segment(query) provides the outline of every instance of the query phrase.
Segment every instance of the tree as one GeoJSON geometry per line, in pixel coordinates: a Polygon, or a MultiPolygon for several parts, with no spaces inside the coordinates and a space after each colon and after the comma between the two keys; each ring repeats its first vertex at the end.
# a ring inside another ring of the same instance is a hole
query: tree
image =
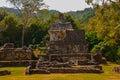
{"type": "Polygon", "coordinates": [[[109,4],[107,3],[104,4],[99,6],[99,5],[95,8],[96,10],[96,14],[93,18],[89,19],[88,25],[87,25],[85,29],[87,29],[85,30],[93,33],[94,33],[100,41],[98,44],[94,45],[93,49],[90,51],[94,52],[99,51],[97,52],[102,52],[103,54],[107,59],[107,60],[115,62],[120,63],[120,57],[119,53],[120,47],[119,49],[120,45],[119,47],[120,43],[120,11],[119,13],[120,9],[120,2],[118,1],[114,2],[115,0],[113,2],[112,0],[109,4]]]}
{"type": "Polygon", "coordinates": [[[73,29],[78,29],[77,25],[75,23],[74,19],[72,18],[73,17],[68,14],[65,14],[65,20],[69,22],[71,22],[71,24],[73,27],[73,29]]]}
{"type": "Polygon", "coordinates": [[[0,10],[0,20],[1,22],[4,18],[4,17],[8,15],[6,11],[4,10],[0,10]]]}
{"type": "Polygon", "coordinates": [[[33,44],[33,45],[40,44],[40,43],[42,40],[42,39],[46,34],[44,30],[41,28],[45,26],[42,26],[42,27],[35,23],[36,24],[31,24],[31,26],[26,29],[25,36],[26,36],[25,39],[25,43],[26,45],[33,44]]]}
{"type": "Polygon", "coordinates": [[[8,1],[16,7],[19,11],[20,15],[22,18],[23,29],[22,30],[22,48],[24,45],[24,38],[25,28],[31,23],[32,19],[32,18],[37,11],[45,5],[43,2],[43,0],[6,0],[8,1]]]}
{"type": "Polygon", "coordinates": [[[89,43],[89,50],[91,51],[92,48],[100,42],[97,37],[96,35],[91,32],[86,32],[85,37],[86,35],[86,39],[89,43]]]}
{"type": "Polygon", "coordinates": [[[0,10],[0,32],[4,30],[5,29],[4,25],[5,27],[4,21],[3,23],[4,18],[9,14],[4,10],[0,10]]]}
{"type": "Polygon", "coordinates": [[[9,42],[13,42],[14,41],[16,36],[17,36],[16,27],[18,23],[18,20],[16,16],[12,14],[9,14],[9,15],[5,17],[4,22],[4,23],[6,26],[5,25],[6,28],[4,32],[2,33],[4,33],[4,37],[7,37],[8,41],[9,42]]]}
{"type": "Polygon", "coordinates": [[[18,26],[17,28],[19,20],[18,17],[13,14],[7,13],[7,17],[6,15],[2,21],[0,21],[0,25],[4,28],[2,30],[1,28],[0,35],[0,45],[4,45],[2,44],[9,42],[14,42],[14,43],[20,39],[18,34],[19,34],[18,30],[18,26]]]}
{"type": "Polygon", "coordinates": [[[94,5],[102,3],[103,6],[105,3],[106,3],[119,2],[120,2],[120,0],[85,0],[86,3],[90,5],[90,4],[94,6],[94,5]]]}

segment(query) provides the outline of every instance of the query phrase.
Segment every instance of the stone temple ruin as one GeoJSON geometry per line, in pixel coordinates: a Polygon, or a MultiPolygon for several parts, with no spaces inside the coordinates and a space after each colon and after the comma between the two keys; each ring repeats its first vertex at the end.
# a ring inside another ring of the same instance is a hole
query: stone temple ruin
{"type": "Polygon", "coordinates": [[[59,21],[53,24],[53,25],[49,30],[48,32],[50,36],[50,40],[46,45],[46,54],[42,55],[39,55],[39,59],[36,64],[37,65],[32,66],[31,65],[27,67],[26,72],[26,74],[43,73],[102,73],[103,71],[101,66],[99,66],[102,60],[102,55],[99,53],[89,53],[88,47],[88,43],[85,39],[85,34],[84,30],[74,30],[70,22],[66,22],[63,18],[63,14],[60,14],[59,17],[59,21]]]}

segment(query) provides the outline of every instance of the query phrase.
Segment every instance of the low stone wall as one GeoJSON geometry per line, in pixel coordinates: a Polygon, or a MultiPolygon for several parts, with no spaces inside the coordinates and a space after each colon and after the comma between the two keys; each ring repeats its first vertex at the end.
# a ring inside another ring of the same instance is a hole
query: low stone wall
{"type": "Polygon", "coordinates": [[[103,73],[102,67],[100,66],[91,66],[93,67],[88,66],[87,68],[87,66],[85,67],[73,68],[69,67],[71,68],[67,67],[69,68],[52,68],[38,69],[30,69],[29,73],[32,74],[43,74],[56,73],[103,73]]]}
{"type": "Polygon", "coordinates": [[[50,71],[42,69],[37,70],[39,69],[34,69],[29,71],[31,72],[25,75],[32,74],[50,74],[50,71]]]}
{"type": "Polygon", "coordinates": [[[18,48],[14,48],[14,44],[12,43],[8,43],[4,44],[1,48],[0,46],[0,61],[9,61],[14,60],[12,61],[17,60],[31,60],[33,56],[34,56],[33,51],[32,49],[26,47],[18,48]]]}
{"type": "Polygon", "coordinates": [[[21,48],[8,48],[6,49],[0,50],[0,56],[1,54],[0,59],[1,60],[9,60],[7,61],[12,60],[30,60],[32,58],[32,54],[33,54],[31,50],[27,49],[25,50],[21,48]]]}
{"type": "Polygon", "coordinates": [[[0,66],[3,67],[26,67],[30,65],[32,65],[32,67],[36,67],[35,66],[37,62],[37,60],[24,60],[20,61],[0,61],[0,66]]]}
{"type": "Polygon", "coordinates": [[[103,73],[103,71],[99,68],[95,67],[97,68],[93,67],[81,67],[79,68],[49,68],[48,71],[50,71],[52,73],[103,73]]]}
{"type": "Polygon", "coordinates": [[[0,71],[0,76],[9,75],[11,74],[11,72],[6,70],[2,70],[4,71],[0,71]]]}

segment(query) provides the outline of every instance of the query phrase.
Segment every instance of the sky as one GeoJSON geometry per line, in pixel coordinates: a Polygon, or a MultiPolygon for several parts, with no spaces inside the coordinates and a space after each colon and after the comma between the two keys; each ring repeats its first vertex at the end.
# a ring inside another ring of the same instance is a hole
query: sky
{"type": "MultiPolygon", "coordinates": [[[[47,4],[48,5],[50,10],[57,10],[61,12],[75,11],[79,10],[83,10],[85,8],[91,7],[85,3],[85,0],[44,0],[45,4],[47,4]]],[[[0,7],[4,7],[2,6],[6,7],[4,6],[9,7],[14,7],[8,2],[5,1],[7,0],[0,0],[0,7]]]]}

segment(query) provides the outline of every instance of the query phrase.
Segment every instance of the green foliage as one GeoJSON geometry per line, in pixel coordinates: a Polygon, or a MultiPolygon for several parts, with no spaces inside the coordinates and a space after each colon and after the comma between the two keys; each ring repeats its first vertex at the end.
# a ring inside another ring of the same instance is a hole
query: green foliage
{"type": "Polygon", "coordinates": [[[9,14],[9,15],[5,17],[4,21],[7,27],[11,27],[9,26],[14,27],[15,27],[18,21],[17,22],[17,17],[13,14],[9,14]]]}
{"type": "Polygon", "coordinates": [[[118,54],[118,46],[115,45],[111,47],[108,45],[107,46],[107,42],[100,42],[99,44],[95,45],[95,46],[92,50],[92,52],[99,52],[103,53],[103,57],[104,55],[107,59],[108,60],[114,62],[120,61],[120,56],[118,54]]]}
{"type": "Polygon", "coordinates": [[[71,22],[71,24],[73,27],[73,29],[78,29],[76,24],[75,23],[74,19],[69,15],[67,14],[65,14],[65,20],[69,22],[71,22]]]}
{"type": "Polygon", "coordinates": [[[22,39],[22,44],[21,44],[23,48],[24,44],[24,40],[25,32],[25,28],[30,24],[31,24],[32,19],[35,13],[44,5],[43,0],[6,0],[8,1],[16,7],[19,11],[20,15],[22,18],[23,29],[22,32],[22,37],[21,41],[22,39]]]}
{"type": "Polygon", "coordinates": [[[5,24],[1,26],[5,28],[1,31],[1,37],[0,35],[1,41],[0,39],[0,44],[3,44],[7,42],[14,42],[16,40],[17,36],[18,32],[17,34],[17,29],[18,21],[19,21],[15,15],[11,14],[10,14],[6,16],[5,17],[2,21],[1,20],[2,24],[5,24]]]}
{"type": "Polygon", "coordinates": [[[35,45],[36,44],[40,44],[40,42],[41,42],[43,37],[46,35],[46,31],[41,28],[43,27],[40,27],[40,26],[36,24],[32,24],[31,26],[26,29],[25,36],[25,44],[27,45],[31,44],[35,45]]]}
{"type": "Polygon", "coordinates": [[[42,38],[41,45],[42,47],[46,46],[46,44],[50,39],[49,35],[48,34],[42,38]]]}
{"type": "Polygon", "coordinates": [[[0,10],[0,21],[2,21],[5,17],[6,15],[7,17],[7,12],[4,10],[0,10]]]}
{"type": "Polygon", "coordinates": [[[4,19],[8,14],[5,10],[0,10],[0,32],[4,30],[5,28],[4,19]]]}
{"type": "Polygon", "coordinates": [[[120,42],[120,26],[119,28],[120,24],[120,2],[112,2],[109,4],[105,4],[105,2],[102,6],[98,6],[96,9],[96,15],[92,18],[89,20],[88,24],[85,29],[90,32],[94,33],[97,36],[98,40],[102,40],[97,44],[96,43],[92,50],[92,52],[102,52],[103,54],[107,59],[107,60],[115,62],[118,62],[116,63],[120,62],[119,48],[120,42]]]}
{"type": "Polygon", "coordinates": [[[95,34],[94,34],[91,32],[86,32],[85,36],[87,41],[89,42],[89,48],[90,52],[91,50],[94,46],[95,45],[96,45],[101,41],[99,40],[98,39],[95,34]]]}
{"type": "Polygon", "coordinates": [[[109,3],[120,2],[120,0],[85,0],[85,2],[89,5],[93,5],[94,9],[95,8],[99,5],[100,5],[101,2],[103,6],[104,4],[109,3]]]}
{"type": "Polygon", "coordinates": [[[88,22],[89,18],[93,17],[94,15],[95,17],[95,10],[91,8],[85,8],[84,10],[78,11],[75,12],[75,11],[68,12],[68,14],[74,18],[76,20],[84,24],[86,24],[88,22]]]}

